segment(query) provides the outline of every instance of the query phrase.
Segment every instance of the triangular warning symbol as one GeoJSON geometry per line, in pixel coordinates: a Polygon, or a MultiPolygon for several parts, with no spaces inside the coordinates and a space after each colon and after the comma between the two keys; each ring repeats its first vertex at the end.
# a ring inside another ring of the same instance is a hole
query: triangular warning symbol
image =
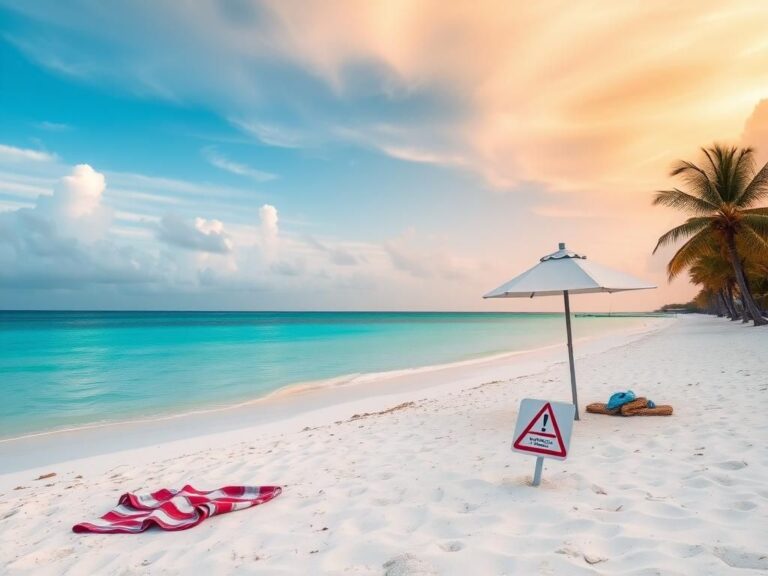
{"type": "Polygon", "coordinates": [[[560,430],[550,403],[547,402],[524,429],[518,438],[513,442],[513,447],[518,450],[565,458],[567,454],[560,430]]]}

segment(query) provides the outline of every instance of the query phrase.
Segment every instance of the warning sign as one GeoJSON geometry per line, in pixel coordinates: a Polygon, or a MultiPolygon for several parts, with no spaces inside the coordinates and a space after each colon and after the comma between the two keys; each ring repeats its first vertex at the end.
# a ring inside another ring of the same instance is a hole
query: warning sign
{"type": "Polygon", "coordinates": [[[512,446],[512,450],[531,454],[537,456],[563,460],[567,457],[575,410],[574,404],[531,399],[524,399],[521,403],[512,446]]]}

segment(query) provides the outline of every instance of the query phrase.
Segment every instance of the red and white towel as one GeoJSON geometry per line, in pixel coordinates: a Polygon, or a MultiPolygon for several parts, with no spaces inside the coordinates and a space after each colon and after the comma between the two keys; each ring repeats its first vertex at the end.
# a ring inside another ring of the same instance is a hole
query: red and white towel
{"type": "Polygon", "coordinates": [[[163,489],[153,493],[140,495],[127,493],[120,497],[117,507],[94,522],[83,522],[74,526],[73,531],[79,533],[137,533],[142,532],[155,525],[164,530],[174,531],[192,528],[211,516],[249,508],[267,502],[280,494],[282,489],[276,486],[228,486],[215,490],[206,492],[198,490],[187,484],[180,490],[163,489]]]}

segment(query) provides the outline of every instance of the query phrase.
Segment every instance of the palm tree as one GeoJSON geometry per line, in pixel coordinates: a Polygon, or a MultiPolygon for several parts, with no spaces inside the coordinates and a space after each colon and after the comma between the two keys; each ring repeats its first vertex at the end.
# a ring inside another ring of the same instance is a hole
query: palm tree
{"type": "Polygon", "coordinates": [[[717,309],[724,309],[725,313],[733,320],[737,320],[739,316],[733,301],[733,288],[735,281],[733,269],[729,261],[720,254],[713,251],[698,258],[689,269],[689,275],[692,282],[701,285],[706,292],[718,303],[717,309]]]}
{"type": "Polygon", "coordinates": [[[719,297],[707,288],[702,288],[692,301],[698,312],[707,312],[715,315],[721,317],[724,315],[722,302],[719,297]]]}
{"type": "Polygon", "coordinates": [[[687,192],[676,188],[656,193],[653,203],[682,210],[692,215],[682,224],[668,231],[660,237],[654,251],[682,239],[688,239],[677,251],[667,266],[670,280],[692,265],[698,257],[718,246],[724,250],[732,266],[746,314],[750,316],[756,325],[767,324],[751,295],[744,270],[743,255],[737,250],[737,239],[751,250],[768,251],[768,207],[756,207],[758,203],[768,197],[768,162],[759,171],[755,170],[752,148],[727,147],[716,144],[712,147],[702,149],[705,160],[701,167],[691,162],[680,160],[670,175],[681,177],[687,188],[687,192]]]}
{"type": "Polygon", "coordinates": [[[748,256],[748,266],[745,271],[751,288],[754,300],[762,310],[768,310],[768,250],[761,253],[748,256]]]}

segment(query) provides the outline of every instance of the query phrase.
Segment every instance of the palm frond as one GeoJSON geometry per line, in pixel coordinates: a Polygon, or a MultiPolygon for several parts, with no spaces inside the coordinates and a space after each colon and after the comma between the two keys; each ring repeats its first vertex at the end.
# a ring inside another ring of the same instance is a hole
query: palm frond
{"type": "Polygon", "coordinates": [[[682,238],[687,238],[703,231],[708,228],[713,219],[709,217],[695,217],[687,219],[685,223],[674,228],[665,233],[659,238],[656,246],[653,251],[655,255],[659,248],[676,242],[682,238]]]}
{"type": "Polygon", "coordinates": [[[749,184],[754,173],[754,160],[752,148],[747,147],[745,148],[740,148],[737,153],[734,165],[731,187],[734,195],[733,200],[735,203],[742,196],[744,191],[749,184]]]}
{"type": "Polygon", "coordinates": [[[757,255],[761,255],[768,252],[768,221],[764,225],[763,233],[757,231],[753,225],[747,226],[743,226],[739,231],[739,242],[745,247],[742,251],[749,257],[753,258],[757,255]]]}
{"type": "Polygon", "coordinates": [[[744,259],[745,268],[750,267],[760,270],[765,269],[766,278],[768,278],[768,250],[765,242],[766,238],[758,234],[756,239],[752,230],[746,230],[742,226],[735,238],[737,249],[737,253],[744,259]]]}
{"type": "Polygon", "coordinates": [[[714,189],[720,199],[720,202],[725,202],[726,200],[725,196],[723,196],[723,186],[724,182],[723,173],[724,164],[723,157],[724,156],[722,148],[717,144],[709,149],[705,148],[701,148],[703,153],[707,159],[710,165],[709,174],[710,172],[710,179],[713,183],[714,189]]]}
{"type": "Polygon", "coordinates": [[[714,145],[708,148],[701,148],[709,163],[707,172],[720,202],[733,203],[742,193],[753,170],[753,152],[751,148],[739,148],[715,143],[714,145]]]}
{"type": "Polygon", "coordinates": [[[728,260],[718,253],[714,252],[706,252],[697,258],[695,262],[689,267],[689,276],[692,282],[696,284],[700,284],[713,289],[720,290],[735,282],[733,267],[728,260]]]}
{"type": "Polygon", "coordinates": [[[694,263],[704,254],[710,253],[714,248],[714,241],[711,233],[708,229],[704,229],[692,236],[675,254],[667,265],[668,280],[671,281],[683,271],[694,263]]]}
{"type": "Polygon", "coordinates": [[[685,184],[691,189],[692,195],[696,196],[716,206],[720,204],[722,200],[717,192],[711,176],[703,169],[691,162],[682,160],[677,163],[671,172],[671,176],[681,176],[685,184]]]}
{"type": "Polygon", "coordinates": [[[754,214],[761,215],[768,215],[768,207],[758,207],[756,208],[744,209],[740,211],[741,214],[746,215],[754,214]]]}
{"type": "Polygon", "coordinates": [[[702,152],[709,162],[709,170],[704,170],[709,173],[711,180],[715,180],[715,176],[718,170],[718,165],[713,158],[711,152],[710,154],[711,149],[701,148],[702,152]]]}
{"type": "Polygon", "coordinates": [[[739,232],[740,233],[747,229],[751,229],[755,233],[768,241],[768,214],[760,214],[752,213],[741,216],[739,232]]]}
{"type": "Polygon", "coordinates": [[[719,165],[719,169],[717,173],[716,185],[719,193],[723,200],[727,202],[730,200],[731,180],[733,165],[732,161],[733,157],[732,149],[727,148],[715,145],[714,150],[714,155],[719,165]]]}
{"type": "Polygon", "coordinates": [[[762,200],[768,198],[768,163],[766,163],[754,176],[741,193],[737,201],[740,207],[746,208],[753,204],[762,200]]]}
{"type": "Polygon", "coordinates": [[[656,192],[653,201],[653,205],[659,205],[682,210],[699,215],[710,214],[718,210],[718,205],[675,188],[675,189],[656,192]]]}

